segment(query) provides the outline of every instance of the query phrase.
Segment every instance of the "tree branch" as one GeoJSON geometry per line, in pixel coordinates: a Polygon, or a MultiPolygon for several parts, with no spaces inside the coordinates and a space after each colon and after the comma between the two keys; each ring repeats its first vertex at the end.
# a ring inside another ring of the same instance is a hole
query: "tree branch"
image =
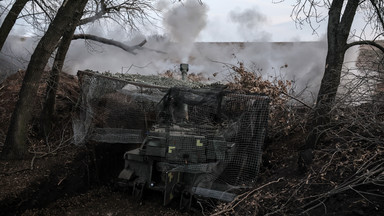
{"type": "Polygon", "coordinates": [[[45,9],[49,9],[51,11],[55,11],[43,1],[40,2],[36,0],[37,1],[32,1],[35,2],[44,13],[52,23],[53,18],[50,13],[47,13],[49,12],[45,9]]]}
{"type": "Polygon", "coordinates": [[[94,22],[96,20],[102,18],[105,13],[104,11],[100,11],[98,12],[93,16],[85,18],[84,18],[80,21],[79,26],[84,25],[88,23],[94,22]]]}
{"type": "Polygon", "coordinates": [[[343,41],[346,41],[350,33],[352,24],[354,20],[355,15],[357,10],[358,4],[359,6],[359,1],[353,0],[348,0],[347,4],[345,7],[344,13],[342,15],[340,23],[338,27],[339,29],[339,36],[341,36],[343,41]]]}
{"type": "MultiPolygon", "coordinates": [[[[104,15],[111,9],[107,9],[106,6],[105,1],[103,0],[101,2],[101,8],[99,12],[97,8],[96,11],[95,15],[90,17],[84,18],[80,20],[79,26],[92,22],[93,22],[98,19],[103,18],[103,14],[104,15]]],[[[98,6],[97,7],[98,9],[98,6]]]]}
{"type": "Polygon", "coordinates": [[[314,108],[310,106],[301,100],[297,98],[282,91],[281,90],[281,94],[285,95],[290,98],[294,100],[295,100],[303,105],[308,108],[312,109],[314,108]]]}
{"type": "Polygon", "coordinates": [[[148,41],[144,40],[140,43],[134,46],[129,46],[122,43],[121,42],[110,39],[108,39],[101,37],[93,35],[87,34],[75,34],[77,35],[73,35],[72,40],[82,39],[86,39],[96,41],[101,43],[118,47],[124,50],[125,51],[135,55],[136,54],[134,51],[135,49],[139,49],[148,41]]]}
{"type": "Polygon", "coordinates": [[[371,3],[373,7],[374,7],[378,17],[381,23],[383,28],[384,28],[384,21],[382,16],[380,12],[380,10],[374,0],[370,0],[371,3]]]}
{"type": "Polygon", "coordinates": [[[272,181],[269,182],[257,188],[250,191],[245,192],[245,193],[238,196],[230,203],[226,205],[224,209],[215,213],[211,214],[212,216],[223,215],[235,209],[235,207],[236,207],[245,200],[251,195],[265,187],[275,183],[277,183],[285,179],[283,178],[279,178],[278,180],[272,181]]]}
{"type": "Polygon", "coordinates": [[[357,41],[350,43],[345,46],[345,51],[352,47],[352,46],[361,45],[369,45],[377,48],[384,53],[384,47],[373,41],[365,40],[363,41],[357,41]]]}

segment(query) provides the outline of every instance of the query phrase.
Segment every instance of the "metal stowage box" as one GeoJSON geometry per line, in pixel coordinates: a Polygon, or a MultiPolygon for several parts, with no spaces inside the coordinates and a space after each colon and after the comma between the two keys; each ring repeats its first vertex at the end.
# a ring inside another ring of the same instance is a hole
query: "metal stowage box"
{"type": "Polygon", "coordinates": [[[205,163],[207,158],[206,155],[206,148],[207,144],[206,140],[204,136],[190,135],[184,135],[180,136],[174,135],[176,136],[169,136],[168,147],[166,154],[166,159],[173,162],[185,164],[192,163],[205,163]]]}

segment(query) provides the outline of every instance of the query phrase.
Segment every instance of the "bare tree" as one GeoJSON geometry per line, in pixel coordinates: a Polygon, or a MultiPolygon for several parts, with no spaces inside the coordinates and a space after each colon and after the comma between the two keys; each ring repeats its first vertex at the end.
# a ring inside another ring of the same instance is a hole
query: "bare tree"
{"type": "Polygon", "coordinates": [[[29,0],[16,0],[9,12],[5,18],[0,28],[0,52],[5,42],[19,15],[29,0]]]}
{"type": "Polygon", "coordinates": [[[325,70],[311,120],[310,131],[306,140],[305,150],[301,154],[300,163],[304,167],[312,162],[312,151],[315,147],[316,143],[319,139],[322,131],[326,128],[330,120],[330,114],[334,105],[338,88],[340,84],[342,68],[346,51],[352,46],[366,44],[376,47],[384,52],[384,48],[374,41],[382,34],[383,14],[382,10],[383,2],[375,0],[340,0],[328,1],[300,0],[295,4],[292,15],[298,24],[308,23],[315,32],[317,28],[316,24],[326,19],[321,15],[320,8],[328,9],[328,22],[327,33],[328,49],[325,66],[325,70]],[[351,31],[352,24],[355,19],[355,15],[359,7],[368,14],[369,22],[375,30],[377,36],[371,40],[361,40],[354,42],[348,43],[348,39],[352,36],[351,31]]]}
{"type": "MultiPolygon", "coordinates": [[[[144,0],[134,1],[136,0],[125,0],[121,1],[117,0],[110,0],[108,1],[102,0],[90,1],[84,11],[84,15],[77,26],[81,26],[101,20],[110,20],[125,28],[138,29],[136,22],[141,22],[148,18],[147,10],[155,10],[150,3],[150,1],[144,0]]],[[[134,50],[143,46],[146,42],[146,40],[135,46],[128,46],[120,42],[110,39],[108,39],[94,35],[84,34],[73,35],[76,29],[76,26],[71,33],[64,35],[58,46],[58,50],[56,54],[52,69],[47,83],[46,96],[40,119],[40,131],[43,136],[51,130],[52,114],[54,113],[55,101],[55,97],[59,80],[59,75],[64,64],[66,54],[70,46],[71,40],[81,39],[92,40],[102,43],[118,47],[134,55],[134,50]]]]}
{"type": "Polygon", "coordinates": [[[107,20],[112,21],[117,24],[124,29],[130,30],[135,29],[139,29],[138,24],[150,19],[148,11],[155,11],[152,1],[148,0],[98,0],[94,1],[90,1],[87,6],[84,12],[84,17],[78,25],[83,25],[91,23],[102,20],[107,20]]]}
{"type": "Polygon", "coordinates": [[[65,0],[61,6],[52,22],[48,27],[47,31],[41,39],[31,57],[23,82],[19,95],[19,99],[13,112],[4,147],[1,157],[10,159],[23,158],[28,151],[27,139],[26,139],[28,132],[28,123],[31,119],[33,110],[31,104],[33,104],[37,93],[38,84],[41,78],[44,68],[47,63],[50,56],[55,49],[57,44],[64,33],[72,30],[72,26],[77,26],[82,16],[84,8],[88,0],[65,0]]]}
{"type": "Polygon", "coordinates": [[[51,22],[57,11],[60,5],[59,4],[60,1],[46,0],[16,0],[13,4],[2,24],[0,31],[0,50],[1,50],[11,30],[15,24],[17,19],[23,18],[28,24],[41,31],[45,32],[47,26],[51,22]]]}
{"type": "MultiPolygon", "coordinates": [[[[46,53],[51,53],[58,48],[48,83],[46,99],[41,115],[43,131],[50,127],[51,117],[54,110],[55,100],[55,96],[59,80],[59,74],[64,63],[65,57],[72,39],[88,39],[119,47],[131,53],[136,49],[144,45],[145,41],[135,46],[131,47],[116,41],[92,35],[84,34],[72,37],[77,27],[100,20],[110,20],[125,28],[137,29],[137,22],[142,22],[149,17],[145,10],[154,10],[149,0],[96,0],[90,1],[83,7],[82,16],[78,22],[74,25],[67,26],[63,33],[59,36],[60,40],[55,43],[48,39],[44,42],[50,41],[48,47],[44,47],[46,53]],[[52,45],[54,50],[50,50],[52,45]]],[[[31,95],[35,94],[36,83],[41,77],[42,68],[38,73],[32,75],[28,71],[37,70],[36,68],[41,66],[33,66],[32,60],[37,60],[32,58],[28,67],[26,76],[24,80],[22,89],[20,92],[20,98],[12,118],[6,142],[6,146],[3,152],[3,156],[10,157],[19,157],[23,155],[25,151],[25,138],[27,134],[26,128],[30,118],[30,112],[23,112],[27,110],[25,101],[30,101],[31,95]],[[25,89],[30,89],[31,93],[26,93],[25,89]]],[[[3,44],[15,22],[18,17],[23,19],[38,31],[43,32],[47,31],[52,26],[53,22],[58,16],[55,16],[56,12],[69,2],[65,0],[60,8],[58,1],[42,0],[36,0],[32,1],[24,0],[17,0],[14,4],[3,24],[1,32],[3,44]],[[27,2],[31,2],[30,6],[26,7],[27,2]]],[[[42,48],[38,46],[35,53],[43,52],[37,50],[42,48]]],[[[47,38],[46,33],[42,39],[47,38]]]]}
{"type": "Polygon", "coordinates": [[[40,121],[40,130],[45,137],[50,133],[51,125],[51,120],[54,109],[54,106],[56,98],[56,93],[58,86],[59,78],[59,74],[63,66],[66,54],[69,48],[72,39],[72,35],[73,35],[77,27],[76,25],[71,25],[70,29],[64,32],[63,36],[62,36],[60,44],[57,50],[56,55],[51,71],[50,76],[48,79],[47,84],[46,97],[43,109],[41,114],[40,121]]]}

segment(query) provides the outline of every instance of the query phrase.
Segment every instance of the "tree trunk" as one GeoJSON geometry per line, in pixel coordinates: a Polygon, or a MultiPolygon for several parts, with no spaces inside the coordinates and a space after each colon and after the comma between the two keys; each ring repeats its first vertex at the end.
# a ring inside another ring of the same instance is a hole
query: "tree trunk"
{"type": "Polygon", "coordinates": [[[62,70],[67,52],[70,46],[72,39],[72,37],[76,29],[77,25],[72,25],[71,28],[67,29],[64,34],[62,38],[55,57],[54,61],[53,66],[48,79],[46,92],[46,96],[42,112],[40,118],[40,132],[42,136],[47,136],[51,130],[52,126],[52,117],[55,109],[56,95],[60,77],[60,73],[62,70]]]}
{"type": "Polygon", "coordinates": [[[5,18],[1,26],[0,31],[0,52],[10,32],[16,21],[18,16],[26,4],[29,0],[16,0],[11,9],[5,18]]]}
{"type": "Polygon", "coordinates": [[[13,112],[4,147],[1,157],[9,159],[19,159],[24,157],[28,151],[28,146],[26,140],[28,133],[28,124],[32,117],[33,109],[33,105],[36,101],[36,96],[38,87],[44,68],[46,65],[50,56],[54,50],[61,37],[67,29],[70,29],[74,24],[79,22],[86,4],[88,0],[65,0],[56,15],[45,34],[41,39],[31,57],[23,82],[19,95],[19,99],[13,112]]]}
{"type": "Polygon", "coordinates": [[[343,14],[342,13],[343,5],[344,1],[340,0],[334,0],[330,8],[327,33],[328,47],[325,69],[319,92],[318,93],[316,107],[314,108],[313,119],[309,121],[312,122],[311,129],[306,140],[305,150],[300,154],[299,165],[304,167],[312,162],[312,152],[320,136],[321,132],[327,125],[330,121],[330,113],[333,107],[340,81],[342,68],[349,34],[359,2],[355,0],[350,0],[348,1],[343,14]]]}

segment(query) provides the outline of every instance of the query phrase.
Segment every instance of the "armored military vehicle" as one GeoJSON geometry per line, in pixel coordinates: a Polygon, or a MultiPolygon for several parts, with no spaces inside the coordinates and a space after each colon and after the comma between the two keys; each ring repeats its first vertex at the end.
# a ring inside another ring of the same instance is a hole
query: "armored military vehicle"
{"type": "Polygon", "coordinates": [[[124,158],[125,163],[124,167],[118,176],[118,185],[131,188],[134,196],[139,200],[143,199],[143,190],[157,190],[163,193],[163,204],[166,205],[177,198],[181,208],[189,208],[194,198],[216,199],[226,201],[231,201],[243,189],[254,185],[260,167],[263,144],[267,129],[269,98],[263,95],[251,94],[245,94],[228,90],[223,86],[217,85],[187,87],[183,85],[172,87],[161,86],[97,74],[92,72],[82,72],[80,77],[82,85],[82,105],[85,110],[74,127],[79,129],[75,138],[79,142],[86,142],[90,140],[107,143],[124,143],[128,145],[136,144],[137,147],[115,156],[124,158]]]}

